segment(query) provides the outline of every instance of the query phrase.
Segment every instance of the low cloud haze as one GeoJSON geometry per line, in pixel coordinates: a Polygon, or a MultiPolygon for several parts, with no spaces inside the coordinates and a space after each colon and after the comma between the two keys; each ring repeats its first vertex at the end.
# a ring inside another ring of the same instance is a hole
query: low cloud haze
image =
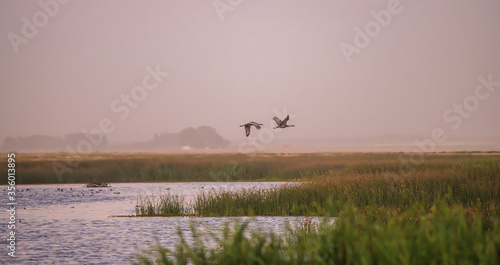
{"type": "MultiPolygon", "coordinates": [[[[443,142],[464,141],[492,142],[500,149],[500,38],[499,1],[358,1],[303,1],[293,0],[253,1],[147,1],[70,1],[42,0],[38,1],[0,1],[0,114],[0,143],[7,137],[38,135],[56,136],[107,129],[106,138],[109,143],[151,141],[155,134],[178,133],[190,127],[210,126],[220,136],[235,143],[246,140],[244,129],[238,126],[251,121],[263,123],[266,130],[276,125],[271,117],[290,115],[289,123],[297,126],[273,133],[269,146],[297,145],[321,149],[322,145],[341,146],[348,142],[352,145],[375,144],[410,142],[432,137],[437,128],[440,138],[449,137],[443,142]]],[[[251,137],[257,137],[259,132],[252,127],[251,137]]]]}

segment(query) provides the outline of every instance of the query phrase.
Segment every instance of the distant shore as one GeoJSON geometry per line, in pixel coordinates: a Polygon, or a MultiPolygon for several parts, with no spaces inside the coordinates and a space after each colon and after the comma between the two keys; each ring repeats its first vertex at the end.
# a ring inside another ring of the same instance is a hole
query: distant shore
{"type": "MultiPolygon", "coordinates": [[[[403,167],[449,166],[478,159],[500,159],[500,152],[461,151],[454,152],[414,153],[392,152],[384,152],[366,153],[362,152],[328,153],[319,152],[311,153],[254,153],[248,154],[226,153],[215,154],[199,153],[169,154],[154,152],[122,153],[117,152],[109,153],[98,152],[80,155],[76,153],[16,153],[16,171],[18,175],[17,184],[46,184],[69,183],[158,182],[234,181],[298,181],[311,179],[316,176],[349,170],[371,173],[392,173],[397,172],[403,167]]],[[[0,170],[6,171],[7,164],[1,163],[0,170]]],[[[3,179],[0,184],[5,185],[7,179],[3,179]]]]}

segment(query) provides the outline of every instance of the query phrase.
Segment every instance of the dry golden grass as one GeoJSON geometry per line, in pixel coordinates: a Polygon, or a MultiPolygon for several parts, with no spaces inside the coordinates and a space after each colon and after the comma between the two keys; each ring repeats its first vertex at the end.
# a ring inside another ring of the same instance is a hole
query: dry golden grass
{"type": "MultiPolygon", "coordinates": [[[[285,181],[308,180],[320,175],[339,176],[350,176],[354,174],[397,174],[401,166],[401,160],[408,161],[410,154],[406,153],[315,153],[293,154],[284,153],[272,154],[173,154],[151,153],[94,153],[81,155],[70,153],[17,153],[16,158],[16,167],[19,177],[19,184],[40,183],[86,183],[91,181],[100,182],[200,181],[285,181]],[[54,168],[54,164],[67,166],[67,170],[59,179],[54,168]]],[[[427,170],[434,171],[440,169],[447,171],[464,162],[471,162],[486,159],[500,159],[500,154],[484,153],[429,153],[424,155],[424,161],[418,165],[411,165],[412,169],[422,175],[427,170]]],[[[6,170],[6,164],[1,163],[0,170],[6,170]]],[[[5,179],[0,183],[5,184],[5,179]]]]}

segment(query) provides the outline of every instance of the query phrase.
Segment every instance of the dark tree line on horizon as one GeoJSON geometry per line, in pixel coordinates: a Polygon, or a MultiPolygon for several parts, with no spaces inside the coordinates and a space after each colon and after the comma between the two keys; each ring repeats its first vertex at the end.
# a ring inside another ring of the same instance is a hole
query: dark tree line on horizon
{"type": "Polygon", "coordinates": [[[92,151],[111,151],[118,150],[125,148],[136,150],[179,150],[183,148],[192,149],[215,149],[228,147],[230,142],[218,134],[214,128],[207,126],[201,126],[197,128],[188,127],[177,133],[167,133],[154,134],[153,139],[145,142],[139,142],[131,144],[127,146],[110,146],[107,139],[106,135],[102,135],[79,133],[73,133],[62,136],[34,135],[30,136],[5,137],[1,151],[36,152],[50,151],[53,152],[72,152],[78,150],[78,145],[84,141],[91,143],[100,142],[92,145],[92,151]]]}

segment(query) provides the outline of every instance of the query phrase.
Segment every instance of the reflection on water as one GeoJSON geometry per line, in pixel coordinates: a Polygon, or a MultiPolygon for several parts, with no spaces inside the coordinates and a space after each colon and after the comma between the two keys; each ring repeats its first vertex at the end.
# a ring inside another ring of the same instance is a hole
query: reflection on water
{"type": "MultiPolygon", "coordinates": [[[[256,187],[266,187],[283,184],[278,182],[256,183],[126,183],[114,184],[109,188],[85,188],[80,184],[42,185],[17,185],[17,191],[16,258],[8,258],[6,245],[8,216],[5,210],[0,213],[1,226],[0,263],[16,264],[123,264],[138,252],[136,247],[144,249],[154,242],[154,233],[156,233],[162,245],[171,248],[178,242],[177,227],[181,227],[182,231],[189,231],[190,222],[196,222],[197,226],[215,230],[223,227],[224,222],[233,222],[234,218],[139,217],[110,217],[120,215],[134,215],[137,195],[142,192],[148,195],[171,192],[191,198],[199,191],[214,188],[236,189],[256,187]]],[[[294,223],[299,219],[295,217],[257,217],[252,221],[251,226],[278,232],[283,231],[287,222],[294,223]]],[[[0,197],[1,204],[6,208],[7,196],[0,197]]],[[[1,186],[2,193],[6,194],[6,186],[1,186]]]]}

